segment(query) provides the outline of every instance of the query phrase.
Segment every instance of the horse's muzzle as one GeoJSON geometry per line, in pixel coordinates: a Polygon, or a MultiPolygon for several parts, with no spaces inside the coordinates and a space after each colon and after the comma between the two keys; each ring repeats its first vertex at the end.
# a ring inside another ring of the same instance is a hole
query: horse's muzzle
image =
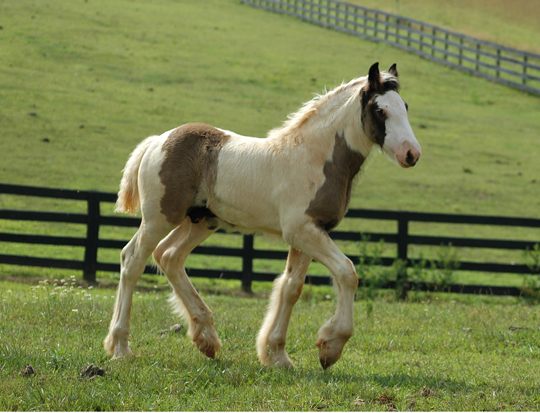
{"type": "Polygon", "coordinates": [[[419,159],[421,155],[421,150],[418,144],[409,141],[405,141],[394,150],[395,155],[399,165],[404,168],[407,168],[415,166],[419,159]]]}

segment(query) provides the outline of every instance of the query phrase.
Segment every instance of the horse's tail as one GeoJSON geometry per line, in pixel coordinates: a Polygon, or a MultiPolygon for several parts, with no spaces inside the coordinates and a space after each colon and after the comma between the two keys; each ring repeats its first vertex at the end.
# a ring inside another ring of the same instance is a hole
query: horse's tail
{"type": "Polygon", "coordinates": [[[131,154],[123,171],[123,176],[120,184],[120,188],[115,208],[115,212],[124,212],[132,215],[135,214],[140,203],[138,187],[138,178],[139,168],[143,157],[152,142],[156,136],[151,136],[140,143],[131,154]]]}

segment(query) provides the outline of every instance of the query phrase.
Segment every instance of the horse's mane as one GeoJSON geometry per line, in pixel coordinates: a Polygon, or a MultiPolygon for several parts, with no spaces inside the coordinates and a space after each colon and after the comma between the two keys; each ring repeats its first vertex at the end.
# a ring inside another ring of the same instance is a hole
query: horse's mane
{"type": "MultiPolygon", "coordinates": [[[[351,92],[347,97],[345,104],[349,103],[351,97],[357,95],[353,92],[358,91],[367,86],[367,76],[359,78],[356,78],[347,83],[344,82],[339,86],[328,92],[325,88],[322,94],[316,94],[313,99],[305,103],[295,112],[289,114],[286,121],[281,126],[271,130],[268,134],[269,138],[291,134],[300,129],[307,121],[320,112],[321,109],[332,102],[345,91],[351,92]]],[[[398,91],[399,87],[399,82],[398,78],[386,72],[381,72],[381,81],[384,92],[392,90],[398,91]]]]}

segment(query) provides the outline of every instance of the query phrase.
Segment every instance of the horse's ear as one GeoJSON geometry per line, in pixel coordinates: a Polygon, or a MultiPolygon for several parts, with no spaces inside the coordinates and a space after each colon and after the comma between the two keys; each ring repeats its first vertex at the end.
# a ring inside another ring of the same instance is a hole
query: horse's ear
{"type": "Polygon", "coordinates": [[[390,74],[396,77],[398,77],[397,65],[395,62],[390,68],[388,72],[390,74]]]}
{"type": "Polygon", "coordinates": [[[368,84],[370,89],[375,90],[379,89],[381,83],[379,67],[379,63],[377,62],[373,64],[369,70],[368,80],[368,84]]]}

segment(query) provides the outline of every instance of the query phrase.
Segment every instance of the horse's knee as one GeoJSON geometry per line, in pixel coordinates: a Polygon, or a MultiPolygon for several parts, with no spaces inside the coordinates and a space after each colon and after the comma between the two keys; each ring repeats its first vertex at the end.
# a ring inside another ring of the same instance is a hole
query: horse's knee
{"type": "Polygon", "coordinates": [[[131,280],[137,277],[136,271],[133,267],[133,252],[131,248],[125,247],[121,253],[121,281],[126,281],[131,280]]]}
{"type": "Polygon", "coordinates": [[[120,255],[122,267],[126,267],[133,256],[134,250],[134,249],[130,242],[129,244],[125,246],[122,250],[120,255]]]}

